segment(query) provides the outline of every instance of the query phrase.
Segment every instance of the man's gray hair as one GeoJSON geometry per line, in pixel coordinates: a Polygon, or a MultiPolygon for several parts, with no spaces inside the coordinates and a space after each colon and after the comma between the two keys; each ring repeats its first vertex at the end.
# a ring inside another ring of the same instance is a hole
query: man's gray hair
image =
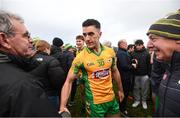
{"type": "Polygon", "coordinates": [[[120,39],[118,42],[118,47],[119,47],[121,43],[126,42],[127,42],[126,39],[120,39]]]}
{"type": "Polygon", "coordinates": [[[19,16],[15,14],[7,12],[7,11],[0,10],[0,32],[1,32],[5,33],[8,37],[13,36],[14,36],[14,32],[13,34],[14,30],[14,27],[12,23],[12,20],[16,20],[22,22],[20,23],[24,23],[24,20],[19,16]]]}

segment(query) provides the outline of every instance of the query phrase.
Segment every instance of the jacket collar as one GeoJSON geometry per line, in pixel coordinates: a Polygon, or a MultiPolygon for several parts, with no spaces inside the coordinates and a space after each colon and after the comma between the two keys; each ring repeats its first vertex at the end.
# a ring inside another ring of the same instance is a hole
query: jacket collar
{"type": "Polygon", "coordinates": [[[176,52],[176,50],[173,54],[171,61],[171,69],[176,70],[178,69],[179,71],[180,67],[180,52],[176,52]]]}
{"type": "Polygon", "coordinates": [[[127,51],[127,50],[119,47],[118,50],[120,50],[127,51]]]}
{"type": "Polygon", "coordinates": [[[0,63],[9,62],[11,61],[7,55],[5,53],[1,52],[0,53],[0,63]]]}

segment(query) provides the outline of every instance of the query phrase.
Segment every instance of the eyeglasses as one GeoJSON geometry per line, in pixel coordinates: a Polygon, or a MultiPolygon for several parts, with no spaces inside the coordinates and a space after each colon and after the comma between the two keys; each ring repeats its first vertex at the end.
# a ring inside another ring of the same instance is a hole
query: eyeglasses
{"type": "Polygon", "coordinates": [[[13,35],[14,33],[14,35],[17,34],[22,34],[22,37],[27,38],[29,38],[27,39],[31,38],[31,34],[27,31],[25,33],[15,32],[11,32],[11,34],[3,31],[0,31],[1,32],[2,32],[8,36],[13,35]],[[10,35],[8,35],[8,34],[9,34],[10,35]]]}
{"type": "Polygon", "coordinates": [[[87,33],[83,33],[83,36],[86,37],[87,35],[91,37],[95,35],[95,33],[93,32],[89,32],[87,33]]]}
{"type": "Polygon", "coordinates": [[[27,31],[25,33],[15,32],[13,33],[16,34],[22,34],[22,37],[30,39],[28,38],[31,38],[31,34],[27,31]]]}

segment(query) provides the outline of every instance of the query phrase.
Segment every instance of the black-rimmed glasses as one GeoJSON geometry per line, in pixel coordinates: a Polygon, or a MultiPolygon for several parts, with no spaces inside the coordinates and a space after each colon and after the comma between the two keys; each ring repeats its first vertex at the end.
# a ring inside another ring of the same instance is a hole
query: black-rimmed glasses
{"type": "Polygon", "coordinates": [[[22,34],[22,37],[30,39],[28,38],[31,38],[31,34],[27,31],[25,33],[15,32],[12,33],[17,34],[22,34]]]}

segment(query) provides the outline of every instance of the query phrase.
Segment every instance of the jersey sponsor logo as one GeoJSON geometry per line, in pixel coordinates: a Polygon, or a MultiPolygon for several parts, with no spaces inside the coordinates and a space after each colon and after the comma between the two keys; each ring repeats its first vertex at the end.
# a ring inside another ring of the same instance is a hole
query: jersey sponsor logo
{"type": "Polygon", "coordinates": [[[109,69],[103,69],[105,70],[100,70],[93,73],[93,78],[102,79],[104,77],[109,76],[110,72],[109,74],[109,69]]]}
{"type": "Polygon", "coordinates": [[[88,62],[87,65],[88,67],[94,65],[96,65],[92,62],[88,62]]]}

